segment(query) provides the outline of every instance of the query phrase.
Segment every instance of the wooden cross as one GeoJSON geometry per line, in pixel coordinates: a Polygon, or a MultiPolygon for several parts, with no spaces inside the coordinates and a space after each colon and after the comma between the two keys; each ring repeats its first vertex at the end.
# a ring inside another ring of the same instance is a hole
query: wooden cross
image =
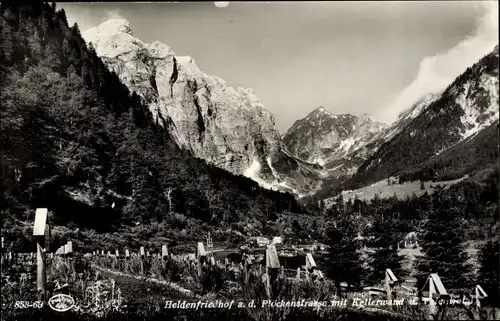
{"type": "Polygon", "coordinates": [[[434,296],[446,296],[448,295],[446,290],[443,285],[440,278],[437,273],[431,273],[426,282],[424,285],[424,289],[427,284],[429,284],[428,298],[429,304],[429,311],[430,315],[434,315],[436,312],[436,303],[434,299],[434,296]]]}
{"type": "Polygon", "coordinates": [[[385,278],[384,282],[386,291],[387,299],[388,300],[392,300],[392,291],[391,284],[393,284],[398,281],[391,269],[386,269],[385,272],[385,278]]]}
{"type": "Polygon", "coordinates": [[[482,299],[488,297],[488,296],[481,286],[480,285],[476,285],[474,289],[474,295],[470,295],[475,299],[476,305],[476,307],[479,309],[481,305],[480,303],[480,299],[482,299]]]}

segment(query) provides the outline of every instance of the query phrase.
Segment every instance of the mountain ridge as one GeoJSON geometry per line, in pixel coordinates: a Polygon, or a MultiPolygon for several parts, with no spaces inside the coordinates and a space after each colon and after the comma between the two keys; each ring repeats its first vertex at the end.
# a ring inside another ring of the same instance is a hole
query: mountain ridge
{"type": "Polygon", "coordinates": [[[498,150],[482,142],[478,137],[486,137],[490,139],[497,137],[495,126],[498,122],[498,44],[493,50],[473,65],[465,69],[445,90],[424,95],[411,106],[399,114],[397,120],[379,132],[366,144],[355,150],[346,157],[338,158],[328,165],[331,168],[341,168],[351,164],[355,170],[350,172],[330,171],[330,176],[324,180],[322,185],[313,198],[327,198],[338,193],[342,190],[354,190],[385,179],[390,176],[399,176],[400,181],[425,180],[452,180],[490,168],[498,162],[498,150]],[[463,161],[462,165],[456,159],[463,161]]]}
{"type": "Polygon", "coordinates": [[[472,139],[498,121],[498,44],[493,50],[473,65],[469,67],[458,77],[436,98],[430,99],[428,104],[395,135],[381,145],[379,149],[365,162],[360,167],[355,175],[355,179],[359,182],[369,183],[394,175],[437,157],[446,150],[472,139]]]}
{"type": "MultiPolygon", "coordinates": [[[[306,161],[323,166],[327,170],[333,171],[339,168],[338,163],[357,150],[370,143],[377,135],[380,132],[387,127],[387,124],[377,120],[367,114],[357,116],[350,114],[334,114],[327,110],[323,106],[319,106],[312,111],[305,117],[294,122],[294,123],[283,136],[282,139],[287,149],[306,161]]],[[[348,173],[350,169],[345,169],[348,173]]]]}
{"type": "Polygon", "coordinates": [[[95,47],[98,54],[129,88],[137,92],[148,105],[155,118],[173,136],[180,147],[190,151],[197,157],[233,173],[246,175],[269,188],[291,191],[296,194],[307,193],[314,189],[317,181],[323,174],[320,169],[313,166],[305,169],[294,156],[283,152],[280,135],[275,125],[274,117],[263,105],[252,89],[231,87],[228,83],[219,77],[205,74],[196,64],[195,60],[188,56],[176,56],[170,47],[157,41],[147,44],[134,37],[127,20],[123,19],[114,19],[89,29],[82,34],[88,43],[95,47]]]}

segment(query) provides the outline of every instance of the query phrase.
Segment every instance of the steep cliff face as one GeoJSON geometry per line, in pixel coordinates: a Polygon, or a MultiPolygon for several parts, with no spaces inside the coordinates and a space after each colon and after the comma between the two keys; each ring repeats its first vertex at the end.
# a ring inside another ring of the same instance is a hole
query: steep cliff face
{"type": "Polygon", "coordinates": [[[127,87],[140,95],[148,105],[156,120],[170,132],[180,147],[191,151],[193,155],[233,173],[246,175],[270,188],[293,190],[298,193],[309,191],[319,173],[313,175],[296,173],[298,166],[296,159],[291,161],[295,166],[287,167],[275,172],[272,165],[273,161],[285,157],[280,146],[280,136],[270,112],[266,110],[252,89],[234,88],[220,78],[206,74],[200,70],[193,58],[185,56],[176,56],[170,47],[157,41],[147,44],[134,37],[126,19],[113,19],[86,31],[83,35],[87,42],[92,43],[97,53],[110,68],[114,70],[127,87]],[[310,177],[305,184],[292,178],[297,175],[310,177]]]}
{"type": "Polygon", "coordinates": [[[288,150],[308,162],[314,163],[323,166],[326,170],[337,171],[342,167],[344,172],[352,172],[365,158],[366,148],[362,149],[387,128],[387,125],[370,117],[366,114],[360,117],[348,114],[336,115],[332,114],[323,107],[319,107],[313,111],[304,118],[296,121],[283,137],[283,141],[288,150]]]}

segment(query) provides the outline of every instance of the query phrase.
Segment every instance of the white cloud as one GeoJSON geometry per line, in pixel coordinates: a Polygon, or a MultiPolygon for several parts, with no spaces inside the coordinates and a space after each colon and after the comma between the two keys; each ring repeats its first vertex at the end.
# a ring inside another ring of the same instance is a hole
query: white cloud
{"type": "Polygon", "coordinates": [[[484,1],[475,3],[484,14],[478,18],[475,32],[461,41],[456,45],[445,52],[424,58],[421,62],[418,74],[411,84],[404,89],[389,106],[385,111],[385,121],[390,122],[395,121],[399,113],[409,108],[418,100],[428,94],[443,91],[457,77],[464,72],[466,68],[474,64],[482,57],[491,51],[498,43],[498,1],[484,1]]]}
{"type": "Polygon", "coordinates": [[[105,18],[105,20],[114,19],[125,19],[123,15],[120,14],[118,10],[112,10],[110,11],[106,11],[105,18]]]}
{"type": "Polygon", "coordinates": [[[214,3],[216,7],[221,8],[223,8],[228,7],[228,6],[230,2],[226,1],[228,2],[224,1],[215,1],[214,3]]]}

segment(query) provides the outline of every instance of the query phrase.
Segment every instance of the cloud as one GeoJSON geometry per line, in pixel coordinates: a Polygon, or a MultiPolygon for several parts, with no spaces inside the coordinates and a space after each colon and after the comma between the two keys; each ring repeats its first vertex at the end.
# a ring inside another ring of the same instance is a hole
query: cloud
{"type": "Polygon", "coordinates": [[[456,45],[447,51],[433,56],[426,57],[421,61],[418,73],[416,77],[396,98],[385,111],[385,117],[386,122],[391,122],[396,120],[399,113],[409,108],[420,99],[428,94],[441,92],[457,77],[465,71],[467,67],[472,65],[489,52],[498,44],[498,1],[484,1],[476,3],[477,8],[484,13],[477,19],[476,28],[473,34],[465,38],[456,45]]]}
{"type": "Polygon", "coordinates": [[[125,17],[121,14],[120,14],[118,10],[108,10],[110,11],[106,11],[105,15],[105,19],[103,20],[116,19],[125,19],[125,17]]]}
{"type": "Polygon", "coordinates": [[[230,2],[226,1],[215,1],[214,3],[216,7],[220,8],[224,8],[228,7],[230,2]]]}

